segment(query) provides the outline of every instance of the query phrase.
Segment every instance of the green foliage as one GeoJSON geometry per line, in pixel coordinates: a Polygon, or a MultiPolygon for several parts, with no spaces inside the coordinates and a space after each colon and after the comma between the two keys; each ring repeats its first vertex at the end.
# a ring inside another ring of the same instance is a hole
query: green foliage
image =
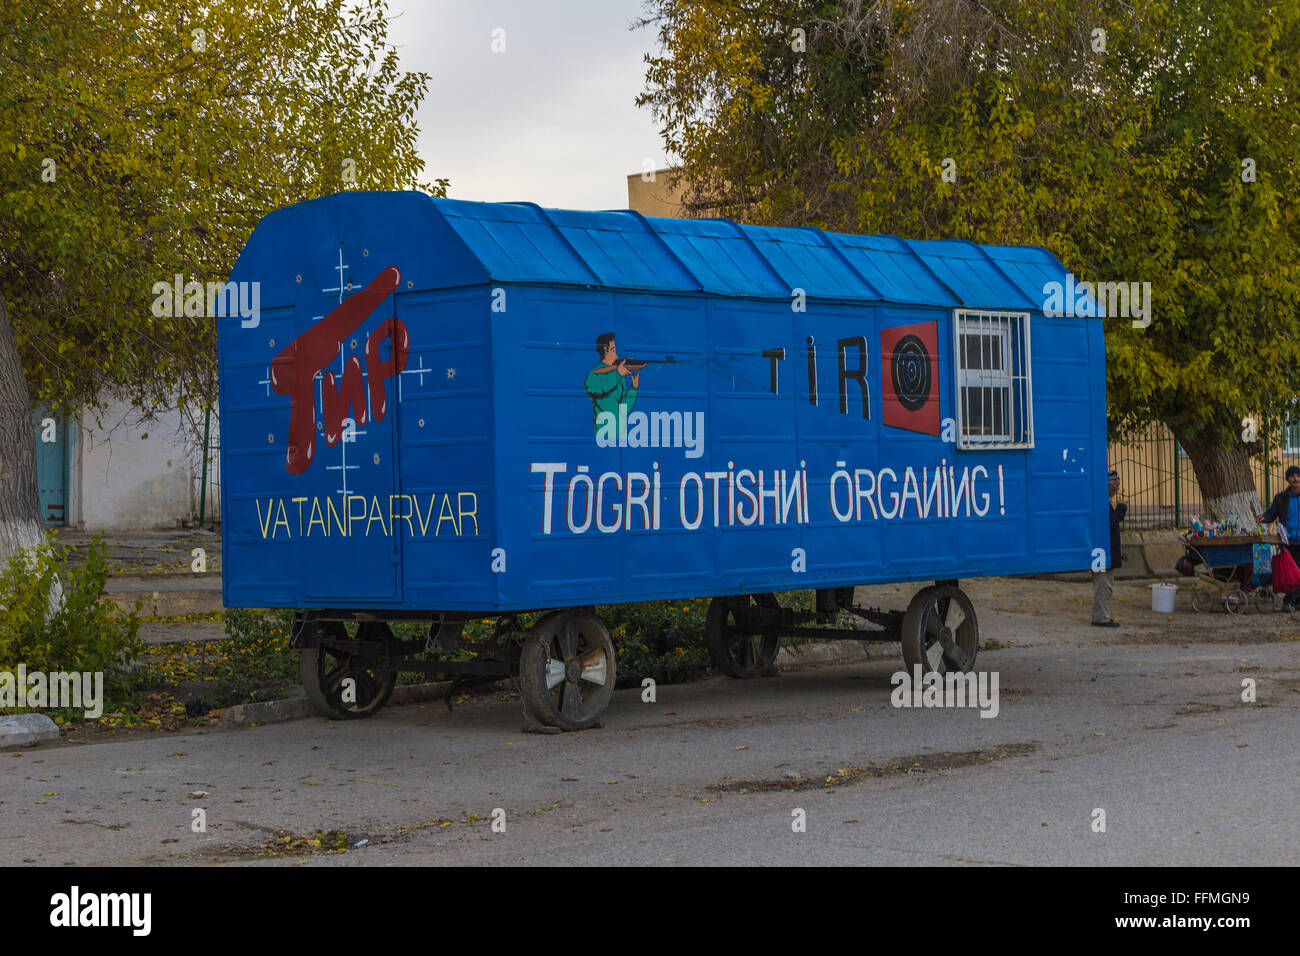
{"type": "Polygon", "coordinates": [[[0,5],[0,290],[9,306],[31,396],[60,409],[93,406],[112,385],[142,405],[215,399],[214,322],[209,318],[153,317],[153,284],[179,275],[202,282],[225,280],[258,218],[280,206],[346,189],[422,189],[443,196],[447,181],[421,184],[415,116],[430,77],[403,71],[389,37],[385,0],[237,0],[216,4],[178,4],[171,0],[45,0],[0,5]]]}
{"type": "Polygon", "coordinates": [[[57,545],[21,551],[14,555],[0,574],[0,669],[14,671],[21,662],[30,671],[104,673],[105,711],[135,688],[130,668],[143,648],[138,637],[139,620],[135,612],[124,612],[102,596],[109,571],[106,546],[96,537],[86,552],[81,566],[68,561],[74,549],[57,545]]]}
{"type": "Polygon", "coordinates": [[[709,666],[709,655],[704,643],[704,627],[709,599],[690,600],[640,602],[601,606],[595,610],[611,634],[616,654],[616,672],[620,677],[653,678],[658,684],[690,681],[702,677],[709,666]]]}
{"type": "Polygon", "coordinates": [[[1191,456],[1206,499],[1253,488],[1240,422],[1248,414],[1272,416],[1291,407],[1300,359],[1300,179],[1300,3],[1243,4],[1236,0],[982,0],[900,0],[896,3],[702,0],[649,0],[662,49],[650,58],[643,104],[652,106],[670,148],[681,159],[695,213],[710,199],[721,214],[774,225],[813,225],[834,230],[1047,246],[1082,280],[1151,283],[1151,326],[1134,329],[1128,316],[1105,320],[1110,415],[1116,432],[1157,420],[1171,427],[1191,456]],[[801,140],[788,98],[806,96],[820,133],[801,140]],[[786,42],[796,24],[808,32],[808,56],[797,57],[786,42]],[[956,181],[944,180],[944,159],[955,162],[956,181]],[[772,73],[787,77],[781,89],[767,89],[772,73]],[[1254,181],[1242,180],[1247,159],[1253,160],[1254,181]],[[851,107],[828,111],[817,104],[834,101],[851,107]]]}
{"type": "MultiPolygon", "coordinates": [[[[615,646],[617,672],[620,677],[653,678],[658,683],[688,682],[704,677],[712,667],[704,636],[710,598],[694,598],[685,600],[641,602],[601,606],[596,611],[608,629],[615,646]]],[[[814,591],[791,591],[776,594],[781,606],[801,611],[811,611],[815,608],[814,591]]],[[[783,639],[783,646],[794,648],[809,643],[809,639],[788,639],[783,639]]]]}
{"type": "Polygon", "coordinates": [[[875,22],[841,15],[841,0],[786,0],[774,3],[737,3],[732,0],[654,0],[641,24],[657,29],[664,53],[648,57],[647,89],[637,104],[650,107],[662,126],[667,151],[682,159],[687,175],[686,206],[698,215],[724,214],[749,221],[806,223],[842,219],[853,215],[853,192],[840,188],[834,171],[843,133],[867,121],[882,80],[883,33],[875,22]]]}
{"type": "Polygon", "coordinates": [[[268,684],[296,683],[299,678],[299,651],[289,646],[295,611],[291,609],[257,610],[229,608],[225,612],[224,624],[228,639],[221,645],[216,671],[223,701],[247,701],[257,699],[262,688],[268,684]]]}

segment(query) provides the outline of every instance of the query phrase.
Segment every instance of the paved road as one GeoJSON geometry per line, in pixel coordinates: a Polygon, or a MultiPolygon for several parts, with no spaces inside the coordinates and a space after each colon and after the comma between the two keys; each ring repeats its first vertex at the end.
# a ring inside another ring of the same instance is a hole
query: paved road
{"type": "Polygon", "coordinates": [[[971,710],[895,709],[889,702],[894,659],[787,672],[776,678],[661,687],[653,704],[632,690],[616,693],[603,730],[555,736],[522,734],[518,700],[478,699],[449,712],[439,703],[391,708],[370,721],[339,723],[310,720],[240,731],[158,736],[0,755],[0,863],[304,863],[309,865],[676,863],[711,864],[1285,864],[1300,861],[1300,718],[1300,646],[1294,639],[1227,643],[1239,625],[1220,615],[1204,640],[1136,631],[1125,637],[1039,614],[990,611],[982,616],[983,632],[1015,645],[981,653],[979,664],[1000,674],[1000,712],[990,720],[971,710]],[[294,856],[265,852],[279,838],[323,830],[347,833],[348,852],[294,856]],[[1258,702],[1241,702],[1242,678],[1256,679],[1258,702]],[[195,807],[206,810],[207,833],[190,832],[195,807]],[[1094,809],[1105,809],[1106,832],[1093,832],[1094,809]],[[505,810],[505,833],[491,830],[495,808],[505,810]],[[806,832],[794,832],[794,810],[804,810],[806,832]]]}

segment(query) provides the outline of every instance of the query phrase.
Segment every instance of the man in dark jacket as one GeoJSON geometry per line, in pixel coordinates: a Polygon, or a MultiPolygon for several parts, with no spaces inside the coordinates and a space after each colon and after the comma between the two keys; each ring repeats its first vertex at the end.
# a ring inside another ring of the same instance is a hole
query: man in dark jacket
{"type": "Polygon", "coordinates": [[[1286,531],[1292,556],[1300,561],[1300,467],[1293,465],[1286,470],[1286,479],[1288,488],[1275,496],[1269,508],[1262,514],[1257,517],[1261,525],[1276,521],[1280,522],[1286,531]]]}
{"type": "MultiPolygon", "coordinates": [[[[1262,514],[1257,517],[1261,526],[1274,521],[1279,522],[1285,531],[1290,555],[1300,564],[1300,467],[1294,466],[1289,467],[1285,473],[1288,489],[1277,494],[1269,508],[1262,514]]],[[[1300,591],[1294,591],[1286,596],[1285,605],[1289,610],[1294,610],[1300,601],[1300,591]]]]}
{"type": "MultiPolygon", "coordinates": [[[[1115,570],[1122,566],[1120,523],[1124,520],[1127,510],[1126,503],[1117,501],[1109,506],[1110,543],[1111,568],[1093,572],[1094,594],[1092,621],[1093,626],[1116,627],[1120,624],[1110,617],[1109,604],[1113,589],[1115,570]]],[[[1120,478],[1117,471],[1111,470],[1108,475],[1109,483],[1109,497],[1114,498],[1120,489],[1120,478]]]]}

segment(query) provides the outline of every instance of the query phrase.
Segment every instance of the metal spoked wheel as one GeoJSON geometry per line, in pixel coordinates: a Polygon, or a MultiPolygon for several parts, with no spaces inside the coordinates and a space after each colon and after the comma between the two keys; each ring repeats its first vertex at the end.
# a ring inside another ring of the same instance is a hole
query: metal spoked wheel
{"type": "Polygon", "coordinates": [[[1209,613],[1218,601],[1218,596],[1214,589],[1204,586],[1200,586],[1195,589],[1192,594],[1192,603],[1194,611],[1204,613],[1209,613]]]}
{"type": "Polygon", "coordinates": [[[972,603],[961,589],[953,585],[937,585],[921,589],[913,598],[904,616],[901,637],[903,657],[909,673],[918,663],[924,672],[966,672],[973,669],[978,650],[979,632],[977,619],[972,603]]]}
{"type": "Polygon", "coordinates": [[[714,667],[729,677],[740,679],[756,678],[770,673],[780,649],[780,636],[748,633],[743,624],[746,610],[753,606],[772,609],[780,608],[779,602],[773,594],[757,594],[749,596],[713,598],[708,608],[705,625],[705,640],[714,667]]]}
{"type": "Polygon", "coordinates": [[[1277,606],[1276,598],[1270,586],[1263,586],[1256,589],[1251,596],[1253,606],[1258,613],[1263,613],[1267,611],[1274,611],[1277,606]]]}
{"type": "MultiPolygon", "coordinates": [[[[388,702],[395,684],[396,671],[376,669],[368,660],[334,645],[334,641],[346,641],[350,637],[342,621],[321,622],[317,645],[300,650],[300,672],[303,688],[310,703],[324,716],[334,719],[355,719],[373,716],[388,702]]],[[[354,640],[389,640],[393,637],[386,623],[367,622],[359,625],[354,640]]]]}
{"type": "Polygon", "coordinates": [[[615,687],[615,651],[610,635],[598,617],[589,611],[569,610],[547,616],[540,620],[524,643],[519,664],[520,688],[527,714],[540,723],[569,731],[588,729],[598,724],[609,704],[615,687]]]}
{"type": "Polygon", "coordinates": [[[1249,600],[1244,591],[1238,588],[1230,590],[1224,594],[1222,600],[1226,610],[1230,613],[1241,613],[1248,605],[1249,600]]]}

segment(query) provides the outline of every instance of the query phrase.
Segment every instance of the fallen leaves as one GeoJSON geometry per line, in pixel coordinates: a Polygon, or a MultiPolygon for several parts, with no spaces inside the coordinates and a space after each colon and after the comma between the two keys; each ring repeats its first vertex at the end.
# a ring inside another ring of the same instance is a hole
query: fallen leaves
{"type": "Polygon", "coordinates": [[[344,853],[354,844],[354,839],[342,831],[314,831],[310,834],[302,835],[285,834],[264,842],[246,852],[267,856],[299,855],[317,853],[344,853]]]}

